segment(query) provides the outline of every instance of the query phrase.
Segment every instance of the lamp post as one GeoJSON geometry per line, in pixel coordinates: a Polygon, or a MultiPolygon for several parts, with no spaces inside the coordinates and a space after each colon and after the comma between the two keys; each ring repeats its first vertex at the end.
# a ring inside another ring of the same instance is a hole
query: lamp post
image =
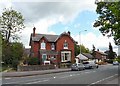
{"type": "Polygon", "coordinates": [[[86,31],[88,30],[82,30],[84,31],[80,31],[79,33],[80,39],[79,37],[80,41],[80,56],[81,54],[81,43],[82,45],[81,38],[81,32],[86,31]]]}

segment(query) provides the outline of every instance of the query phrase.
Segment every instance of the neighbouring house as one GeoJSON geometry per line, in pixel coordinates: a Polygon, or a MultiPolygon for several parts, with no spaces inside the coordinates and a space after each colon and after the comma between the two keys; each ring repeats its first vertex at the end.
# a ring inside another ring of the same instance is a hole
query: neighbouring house
{"type": "Polygon", "coordinates": [[[101,60],[102,61],[106,59],[107,55],[106,53],[98,51],[95,51],[95,57],[99,62],[101,60]]]}
{"type": "Polygon", "coordinates": [[[78,62],[80,62],[88,60],[95,60],[95,58],[93,57],[94,56],[89,53],[83,53],[81,54],[80,54],[76,56],[76,61],[78,58],[78,62]]]}
{"type": "Polygon", "coordinates": [[[74,46],[76,42],[74,40],[71,36],[70,32],[69,31],[67,32],[63,32],[62,34],[58,35],[43,34],[39,34],[35,32],[36,28],[34,26],[33,31],[33,33],[31,33],[29,45],[31,46],[30,53],[30,57],[37,58],[39,58],[41,64],[44,64],[44,62],[49,62],[49,60],[51,64],[56,64],[58,66],[63,63],[74,63],[75,59],[75,53],[74,55],[75,49],[74,51],[74,46]]]}
{"type": "Polygon", "coordinates": [[[90,60],[96,59],[93,57],[94,56],[89,53],[83,53],[84,57],[85,56],[90,60]]]}
{"type": "Polygon", "coordinates": [[[76,56],[79,60],[79,62],[81,62],[85,60],[88,60],[88,58],[82,54],[80,54],[76,56]]]}

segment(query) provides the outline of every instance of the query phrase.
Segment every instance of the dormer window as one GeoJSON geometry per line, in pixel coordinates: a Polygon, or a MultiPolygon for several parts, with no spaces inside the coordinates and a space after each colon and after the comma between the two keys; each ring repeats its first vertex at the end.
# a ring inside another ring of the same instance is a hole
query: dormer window
{"type": "Polygon", "coordinates": [[[51,50],[55,50],[55,46],[53,42],[51,45],[51,50]]]}
{"type": "Polygon", "coordinates": [[[67,44],[66,39],[63,46],[64,49],[68,49],[68,42],[67,44]]]}
{"type": "Polygon", "coordinates": [[[46,42],[45,44],[44,39],[41,44],[41,49],[46,49],[46,42]]]}

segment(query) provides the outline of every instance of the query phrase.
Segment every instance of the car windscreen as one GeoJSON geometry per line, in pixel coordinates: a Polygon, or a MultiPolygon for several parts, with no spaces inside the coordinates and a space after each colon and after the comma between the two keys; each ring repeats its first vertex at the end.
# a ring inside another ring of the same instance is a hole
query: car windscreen
{"type": "Polygon", "coordinates": [[[72,66],[76,66],[78,64],[72,64],[72,66]]]}
{"type": "Polygon", "coordinates": [[[83,62],[83,64],[89,64],[89,62],[83,62]]]}

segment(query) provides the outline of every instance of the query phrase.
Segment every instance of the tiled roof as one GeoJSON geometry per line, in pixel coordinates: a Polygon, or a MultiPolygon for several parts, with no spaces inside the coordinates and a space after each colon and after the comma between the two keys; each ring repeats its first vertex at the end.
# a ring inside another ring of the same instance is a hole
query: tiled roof
{"type": "Polygon", "coordinates": [[[36,34],[35,37],[32,37],[32,41],[38,41],[43,37],[44,37],[50,42],[55,42],[55,41],[59,36],[60,35],[56,35],[44,34],[36,34]]]}
{"type": "Polygon", "coordinates": [[[98,51],[95,52],[102,54],[100,55],[108,55],[106,53],[98,51]]]}
{"type": "Polygon", "coordinates": [[[83,53],[83,56],[84,54],[87,58],[92,59],[94,58],[93,55],[92,55],[89,53],[83,53]]]}

